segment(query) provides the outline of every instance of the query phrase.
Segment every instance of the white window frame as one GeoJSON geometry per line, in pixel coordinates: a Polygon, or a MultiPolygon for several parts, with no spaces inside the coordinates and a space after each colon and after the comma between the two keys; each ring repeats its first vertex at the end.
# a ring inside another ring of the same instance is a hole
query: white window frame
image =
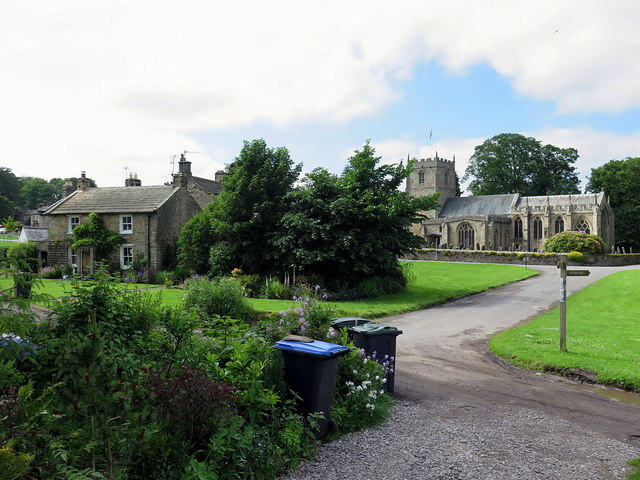
{"type": "Polygon", "coordinates": [[[132,266],[134,257],[133,246],[132,244],[125,244],[120,246],[120,267],[124,270],[128,269],[132,266]],[[127,262],[128,259],[128,264],[127,262]]]}
{"type": "Polygon", "coordinates": [[[132,234],[133,232],[133,216],[131,215],[121,215],[120,217],[119,228],[119,233],[122,234],[132,234]],[[126,218],[129,221],[125,221],[126,218]]]}
{"type": "Polygon", "coordinates": [[[73,215],[75,216],[68,216],[68,233],[70,234],[72,233],[74,228],[80,224],[80,216],[73,215]]]}

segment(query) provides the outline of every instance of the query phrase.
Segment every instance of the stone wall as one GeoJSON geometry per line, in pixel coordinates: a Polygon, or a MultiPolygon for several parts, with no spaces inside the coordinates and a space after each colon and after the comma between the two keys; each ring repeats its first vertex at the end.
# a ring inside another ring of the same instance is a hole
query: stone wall
{"type": "MultiPolygon", "coordinates": [[[[525,252],[503,252],[442,249],[425,249],[406,256],[404,260],[415,260],[444,261],[470,263],[490,263],[528,265],[555,265],[560,259],[564,259],[565,254],[525,252]]],[[[586,255],[587,263],[568,262],[569,265],[580,266],[620,266],[640,264],[640,254],[611,254],[609,255],[586,255]]]]}

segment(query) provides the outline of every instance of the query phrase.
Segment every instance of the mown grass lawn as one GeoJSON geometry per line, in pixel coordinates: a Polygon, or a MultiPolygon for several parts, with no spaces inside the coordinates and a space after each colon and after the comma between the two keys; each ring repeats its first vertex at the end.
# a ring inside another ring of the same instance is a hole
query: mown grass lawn
{"type": "Polygon", "coordinates": [[[527,324],[516,327],[496,335],[490,340],[490,349],[496,354],[521,367],[538,370],[579,369],[595,372],[599,383],[640,391],[640,297],[638,293],[640,286],[640,269],[616,273],[601,280],[567,299],[567,353],[559,350],[559,308],[554,309],[527,324]]]}
{"type": "MultiPolygon", "coordinates": [[[[412,274],[413,280],[405,292],[365,300],[342,302],[326,302],[336,310],[336,315],[350,315],[361,316],[373,319],[420,309],[527,278],[538,273],[533,270],[517,266],[507,265],[425,262],[412,261],[406,263],[412,274]]],[[[58,280],[44,280],[41,286],[35,288],[35,293],[45,294],[56,299],[69,294],[70,282],[58,280]]],[[[267,312],[277,312],[292,307],[295,303],[289,300],[249,299],[251,306],[258,311],[267,312]]],[[[163,305],[177,305],[182,297],[183,289],[164,289],[151,291],[161,293],[163,305]]],[[[0,288],[11,287],[11,277],[0,279],[0,288]]],[[[128,288],[141,288],[158,287],[153,285],[123,284],[128,288]]]]}
{"type": "MultiPolygon", "coordinates": [[[[329,301],[325,302],[335,309],[336,316],[360,316],[373,319],[418,310],[527,278],[538,273],[533,270],[511,265],[477,264],[442,262],[427,262],[411,261],[402,263],[407,264],[413,276],[413,280],[405,292],[363,300],[334,302],[329,301]]],[[[286,300],[258,299],[253,298],[248,300],[255,310],[266,312],[276,312],[285,310],[295,305],[293,301],[286,300]]]]}

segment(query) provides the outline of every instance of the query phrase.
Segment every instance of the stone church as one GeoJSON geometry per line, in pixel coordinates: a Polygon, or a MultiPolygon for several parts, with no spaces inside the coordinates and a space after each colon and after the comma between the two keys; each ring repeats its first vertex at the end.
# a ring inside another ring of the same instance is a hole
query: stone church
{"type": "Polygon", "coordinates": [[[406,193],[413,196],[429,195],[437,192],[441,194],[439,210],[426,212],[428,218],[412,228],[413,233],[424,236],[430,245],[456,249],[542,251],[544,241],[555,234],[564,231],[581,231],[598,235],[604,239],[608,249],[614,245],[614,215],[605,193],[537,196],[524,197],[517,193],[511,194],[456,197],[456,183],[455,160],[440,159],[436,153],[435,158],[422,159],[416,162],[406,182],[406,193]]]}

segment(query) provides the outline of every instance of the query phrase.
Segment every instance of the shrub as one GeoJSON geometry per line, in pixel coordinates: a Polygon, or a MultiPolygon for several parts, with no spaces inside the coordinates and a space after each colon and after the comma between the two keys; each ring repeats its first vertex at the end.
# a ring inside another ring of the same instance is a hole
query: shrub
{"type": "Polygon", "coordinates": [[[292,290],[290,287],[286,286],[276,278],[268,277],[265,281],[260,292],[260,296],[263,298],[278,299],[286,299],[291,298],[292,294],[292,290]]]}
{"type": "Polygon", "coordinates": [[[63,274],[62,268],[60,265],[55,267],[46,267],[41,270],[39,274],[41,278],[46,279],[58,279],[62,278],[63,274]]]}
{"type": "Polygon", "coordinates": [[[235,319],[248,321],[254,319],[256,314],[247,301],[244,288],[238,280],[229,278],[219,278],[212,280],[202,277],[193,277],[186,282],[186,291],[183,297],[183,301],[185,306],[196,310],[203,320],[213,321],[218,317],[228,316],[235,319]]]}
{"type": "Polygon", "coordinates": [[[39,264],[37,243],[33,242],[28,242],[24,243],[17,243],[9,248],[7,253],[7,257],[10,263],[11,267],[18,271],[32,273],[36,273],[38,270],[39,264]]]}
{"type": "Polygon", "coordinates": [[[155,278],[157,284],[163,285],[168,288],[176,284],[176,278],[173,272],[167,271],[160,271],[156,273],[156,280],[155,278]]]}
{"type": "Polygon", "coordinates": [[[572,261],[578,263],[585,263],[587,260],[583,253],[576,251],[572,251],[567,254],[567,260],[572,261]]]}
{"type": "Polygon", "coordinates": [[[545,241],[544,246],[544,250],[548,252],[558,252],[563,253],[576,251],[585,254],[600,255],[605,253],[605,242],[599,236],[582,232],[565,231],[557,234],[545,241]]]}
{"type": "Polygon", "coordinates": [[[317,285],[311,289],[307,286],[298,288],[293,298],[298,305],[285,311],[281,311],[277,320],[268,330],[274,339],[279,339],[288,334],[293,334],[304,335],[316,339],[322,340],[326,339],[331,325],[331,321],[334,316],[333,310],[328,306],[321,303],[321,298],[324,299],[328,298],[328,294],[322,291],[321,286],[317,285]]]}
{"type": "Polygon", "coordinates": [[[174,432],[190,446],[192,452],[206,447],[209,439],[216,430],[216,425],[225,418],[233,416],[236,412],[236,403],[234,395],[234,389],[228,384],[210,379],[205,371],[198,368],[182,365],[178,371],[171,375],[167,370],[163,372],[152,370],[148,371],[145,383],[146,387],[151,391],[154,405],[158,408],[160,417],[164,422],[168,429],[174,432]]]}
{"type": "Polygon", "coordinates": [[[381,424],[388,417],[389,411],[394,402],[384,389],[390,362],[388,360],[382,364],[378,363],[374,357],[366,355],[364,351],[353,347],[350,353],[340,359],[338,377],[332,410],[332,416],[341,432],[351,432],[381,424]]]}

